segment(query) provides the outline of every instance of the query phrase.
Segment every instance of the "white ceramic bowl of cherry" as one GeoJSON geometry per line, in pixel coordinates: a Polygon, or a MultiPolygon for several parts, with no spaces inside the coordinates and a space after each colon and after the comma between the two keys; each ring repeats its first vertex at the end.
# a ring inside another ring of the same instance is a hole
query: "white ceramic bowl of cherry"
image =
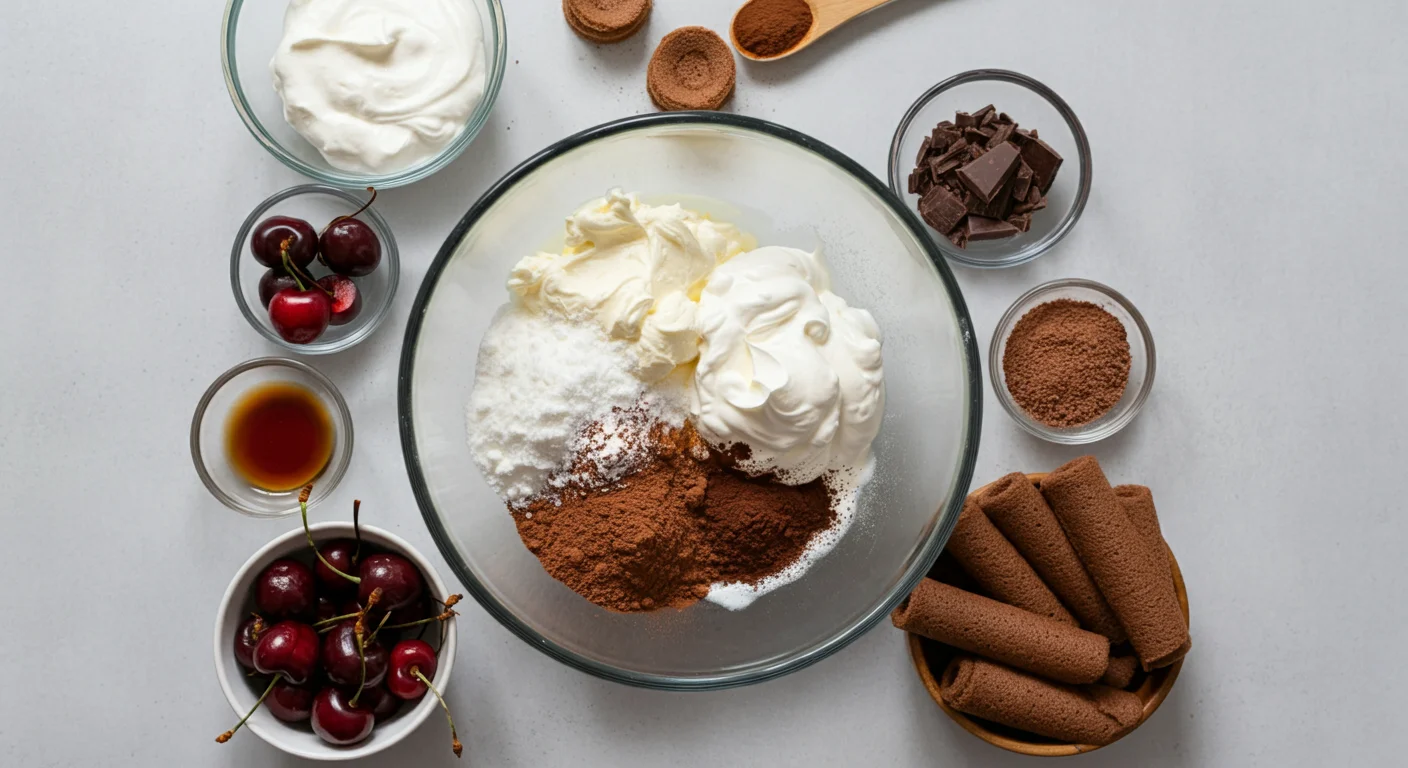
{"type": "MultiPolygon", "coordinates": [[[[277,537],[253,554],[235,574],[221,600],[214,626],[214,658],[218,681],[234,713],[231,725],[251,709],[260,696],[245,680],[246,673],[234,656],[234,641],[236,630],[253,609],[252,588],[255,581],[269,564],[282,557],[306,555],[309,549],[302,527],[277,537]]],[[[418,701],[406,704],[386,722],[377,722],[370,736],[355,745],[337,746],[323,741],[305,724],[293,725],[279,721],[263,707],[256,711],[237,735],[221,748],[236,749],[243,731],[248,730],[282,752],[308,759],[330,761],[353,760],[383,751],[407,737],[440,708],[434,694],[428,692],[418,701]]],[[[420,570],[427,593],[443,602],[450,594],[441,578],[424,556],[402,538],[375,526],[360,525],[362,541],[383,550],[403,555],[420,570]]],[[[452,672],[457,644],[456,621],[448,621],[443,645],[438,652],[436,672],[431,682],[443,695],[452,672]]],[[[351,522],[324,522],[309,525],[315,543],[354,537],[351,522]]],[[[444,750],[449,754],[449,733],[439,735],[445,740],[444,750]]]]}

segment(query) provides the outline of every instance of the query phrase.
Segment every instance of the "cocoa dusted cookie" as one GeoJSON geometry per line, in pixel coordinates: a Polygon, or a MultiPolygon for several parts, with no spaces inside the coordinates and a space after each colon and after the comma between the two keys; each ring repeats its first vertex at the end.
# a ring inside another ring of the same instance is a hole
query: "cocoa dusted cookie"
{"type": "Polygon", "coordinates": [[[562,5],[564,15],[568,23],[581,37],[596,43],[613,43],[622,41],[632,36],[645,25],[652,7],[652,0],[563,0],[562,5]]]}
{"type": "Polygon", "coordinates": [[[733,91],[736,79],[736,69],[732,51],[719,35],[704,27],[690,26],[676,29],[664,37],[653,54],[647,73],[647,89],[654,103],[662,110],[715,110],[721,107],[733,91]]]}

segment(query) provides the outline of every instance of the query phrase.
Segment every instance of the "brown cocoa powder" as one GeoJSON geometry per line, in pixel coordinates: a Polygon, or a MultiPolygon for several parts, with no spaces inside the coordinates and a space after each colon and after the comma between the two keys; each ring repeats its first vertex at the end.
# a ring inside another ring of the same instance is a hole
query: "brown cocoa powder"
{"type": "Polygon", "coordinates": [[[821,479],[801,486],[786,486],[769,477],[751,478],[730,467],[737,456],[709,448],[689,423],[677,430],[657,426],[650,434],[651,458],[636,471],[615,483],[599,488],[590,482],[570,486],[557,496],[541,498],[513,512],[520,536],[549,574],[597,605],[619,612],[647,611],[665,607],[683,608],[707,596],[711,584],[721,581],[755,583],[795,562],[815,534],[830,527],[836,519],[829,492],[821,479]]]}
{"type": "Polygon", "coordinates": [[[733,34],[740,47],[758,57],[769,58],[790,50],[806,36],[813,23],[813,14],[809,4],[803,0],[752,0],[738,11],[733,23],[733,34]]]}
{"type": "Polygon", "coordinates": [[[1131,362],[1130,349],[1125,328],[1121,321],[1096,304],[1068,299],[1057,299],[1032,308],[1016,323],[1007,341],[1002,363],[1007,389],[1019,406],[1034,419],[1048,426],[1060,428],[1079,426],[1099,418],[1119,402],[1127,385],[1131,362]]]}

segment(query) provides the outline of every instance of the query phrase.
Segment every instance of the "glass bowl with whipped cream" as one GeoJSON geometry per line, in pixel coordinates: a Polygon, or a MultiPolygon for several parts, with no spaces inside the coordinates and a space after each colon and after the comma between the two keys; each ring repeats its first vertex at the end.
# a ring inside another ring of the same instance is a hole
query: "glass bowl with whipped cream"
{"type": "Polygon", "coordinates": [[[570,137],[525,162],[489,190],[462,219],[430,267],[412,310],[402,355],[398,403],[406,463],[419,506],[448,563],[486,609],[512,631],[556,659],[598,676],[639,686],[698,690],[743,685],[783,675],[836,652],[881,620],[927,571],[956,519],[976,457],[982,396],[974,334],[959,288],[915,216],[858,164],[803,134],[754,118],[710,112],[631,117],[570,137]]]}
{"type": "Polygon", "coordinates": [[[228,0],[222,24],[221,55],[226,82],[235,108],[255,139],[286,166],[322,182],[345,187],[397,187],[423,179],[452,162],[466,149],[487,121],[505,73],[507,45],[501,0],[228,0]]]}

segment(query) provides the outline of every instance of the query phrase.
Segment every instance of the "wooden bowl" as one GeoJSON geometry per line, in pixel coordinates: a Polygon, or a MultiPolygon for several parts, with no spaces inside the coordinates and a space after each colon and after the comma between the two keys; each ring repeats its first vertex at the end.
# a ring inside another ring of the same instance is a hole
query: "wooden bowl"
{"type": "MultiPolygon", "coordinates": [[[[912,662],[930,696],[947,715],[965,730],[990,744],[1020,754],[1036,756],[1069,756],[1095,751],[1100,745],[1064,743],[987,721],[973,718],[948,706],[941,697],[939,679],[956,651],[952,648],[908,632],[907,643],[912,662]]],[[[1140,725],[1147,721],[1167,697],[1178,677],[1183,663],[1182,659],[1171,665],[1148,673],[1136,672],[1136,680],[1143,676],[1137,689],[1133,691],[1143,701],[1143,715],[1140,725]]],[[[1189,617],[1189,605],[1183,577],[1172,552],[1168,551],[1172,574],[1178,598],[1186,621],[1189,617]]],[[[1028,474],[1034,484],[1039,485],[1046,473],[1028,474]]],[[[980,493],[989,486],[984,486],[970,496],[980,493]]]]}

